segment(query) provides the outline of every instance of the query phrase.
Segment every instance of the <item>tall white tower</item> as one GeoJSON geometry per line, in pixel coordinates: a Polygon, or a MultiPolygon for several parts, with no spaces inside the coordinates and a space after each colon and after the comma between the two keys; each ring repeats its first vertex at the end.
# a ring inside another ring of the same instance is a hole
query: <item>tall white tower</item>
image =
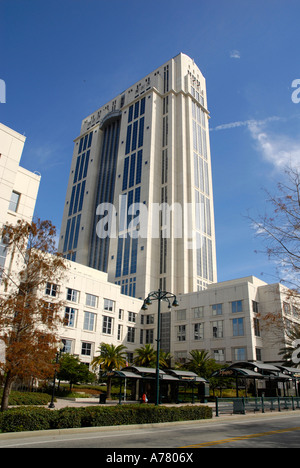
{"type": "Polygon", "coordinates": [[[82,121],[80,136],[76,138],[63,218],[59,248],[68,258],[97,269],[108,272],[109,281],[119,284],[124,294],[144,298],[150,291],[159,288],[178,294],[205,289],[208,284],[217,281],[212,179],[206,85],[203,75],[193,60],[184,54],[179,54],[82,121]]]}

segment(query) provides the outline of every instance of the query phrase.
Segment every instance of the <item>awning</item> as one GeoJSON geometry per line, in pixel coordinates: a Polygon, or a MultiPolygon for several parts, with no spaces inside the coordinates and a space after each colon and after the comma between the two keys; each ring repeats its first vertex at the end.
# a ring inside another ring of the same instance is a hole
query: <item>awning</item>
{"type": "Polygon", "coordinates": [[[238,378],[259,379],[264,379],[265,377],[261,374],[252,370],[234,367],[230,367],[226,368],[223,368],[218,370],[214,372],[213,373],[211,377],[224,377],[233,378],[240,377],[238,378]]]}
{"type": "Polygon", "coordinates": [[[130,378],[141,379],[141,376],[137,374],[131,372],[120,370],[122,371],[114,370],[116,371],[107,372],[103,373],[101,377],[113,377],[126,378],[130,378]]]}
{"type": "MultiPolygon", "coordinates": [[[[120,369],[123,371],[129,371],[134,373],[134,375],[139,374],[137,375],[150,374],[156,374],[156,368],[139,367],[135,366],[130,366],[120,369]]],[[[161,370],[159,370],[159,374],[160,376],[165,374],[165,372],[161,370]]]]}

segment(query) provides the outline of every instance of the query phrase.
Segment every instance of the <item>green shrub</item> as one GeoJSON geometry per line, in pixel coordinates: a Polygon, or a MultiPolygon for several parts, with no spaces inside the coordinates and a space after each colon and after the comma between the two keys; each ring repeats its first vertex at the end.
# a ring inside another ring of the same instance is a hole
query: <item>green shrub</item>
{"type": "Polygon", "coordinates": [[[5,432],[13,432],[69,428],[93,427],[125,425],[154,423],[178,421],[191,420],[208,419],[212,418],[212,409],[205,406],[193,406],[171,407],[148,405],[125,405],[121,406],[103,406],[79,408],[65,408],[58,410],[50,410],[46,408],[34,408],[34,407],[10,409],[3,413],[0,413],[0,431],[5,432]]]}
{"type": "Polygon", "coordinates": [[[0,414],[0,428],[1,432],[14,432],[31,431],[51,429],[53,426],[53,420],[56,418],[53,412],[46,408],[25,407],[27,408],[13,408],[6,411],[0,414]]]}

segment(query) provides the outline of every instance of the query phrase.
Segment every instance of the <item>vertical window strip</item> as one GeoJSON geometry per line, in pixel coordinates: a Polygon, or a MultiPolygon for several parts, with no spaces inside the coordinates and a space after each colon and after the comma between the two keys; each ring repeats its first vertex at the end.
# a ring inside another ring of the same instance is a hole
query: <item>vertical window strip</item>
{"type": "Polygon", "coordinates": [[[128,123],[132,122],[133,114],[133,106],[134,105],[130,106],[128,116],[128,123]]]}
{"type": "Polygon", "coordinates": [[[64,243],[63,252],[66,252],[67,250],[69,235],[71,219],[68,219],[66,228],[65,235],[64,243]]]}
{"type": "Polygon", "coordinates": [[[78,211],[79,213],[82,209],[83,205],[84,196],[86,181],[84,180],[81,185],[81,190],[79,202],[78,211]]]}
{"type": "Polygon", "coordinates": [[[136,161],[136,153],[135,153],[131,155],[130,167],[129,182],[129,188],[133,187],[135,179],[135,175],[136,161]]]}
{"type": "Polygon", "coordinates": [[[138,149],[139,148],[143,146],[144,138],[144,118],[143,116],[140,120],[139,129],[138,145],[138,149]]]}
{"type": "Polygon", "coordinates": [[[145,97],[141,100],[140,113],[141,116],[144,115],[145,111],[145,107],[146,99],[145,97]]]}
{"type": "Polygon", "coordinates": [[[122,190],[127,190],[128,179],[129,167],[129,157],[126,157],[124,163],[123,177],[123,181],[122,190]]]}
{"type": "Polygon", "coordinates": [[[126,148],[125,153],[126,155],[130,153],[131,137],[132,129],[132,125],[130,124],[127,129],[127,135],[126,144],[126,148]]]}
{"type": "Polygon", "coordinates": [[[141,149],[138,153],[137,161],[136,176],[136,184],[140,184],[141,183],[142,167],[142,161],[143,153],[141,149]]]}
{"type": "Polygon", "coordinates": [[[74,200],[75,196],[76,186],[73,186],[71,196],[69,207],[69,211],[68,216],[71,216],[73,211],[74,200]]]}
{"type": "Polygon", "coordinates": [[[68,251],[71,251],[73,247],[74,233],[76,217],[73,217],[71,223],[72,223],[71,226],[69,239],[68,246],[68,251]]]}
{"type": "Polygon", "coordinates": [[[73,249],[76,249],[78,245],[79,232],[80,228],[81,215],[79,214],[77,217],[77,219],[75,233],[73,247],[73,249]]]}
{"type": "Polygon", "coordinates": [[[117,278],[121,276],[121,271],[123,252],[123,241],[124,241],[123,237],[119,237],[118,242],[117,258],[116,265],[116,276],[117,278]]]}
{"type": "Polygon", "coordinates": [[[81,155],[77,157],[76,166],[74,176],[73,183],[75,184],[77,182],[78,176],[79,166],[80,168],[81,155]]]}
{"type": "Polygon", "coordinates": [[[135,121],[133,125],[133,131],[132,140],[132,144],[131,151],[135,151],[136,150],[137,142],[138,125],[138,121],[135,121]]]}

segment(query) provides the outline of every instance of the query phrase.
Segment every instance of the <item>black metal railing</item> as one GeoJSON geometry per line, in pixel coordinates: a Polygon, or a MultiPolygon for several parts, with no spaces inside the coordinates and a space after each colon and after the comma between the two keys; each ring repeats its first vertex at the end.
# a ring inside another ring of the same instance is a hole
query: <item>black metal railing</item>
{"type": "Polygon", "coordinates": [[[245,397],[239,398],[216,398],[215,414],[218,416],[221,414],[245,414],[251,412],[259,412],[263,413],[267,411],[278,411],[295,410],[300,409],[300,397],[292,397],[265,397],[249,398],[245,397]]]}

